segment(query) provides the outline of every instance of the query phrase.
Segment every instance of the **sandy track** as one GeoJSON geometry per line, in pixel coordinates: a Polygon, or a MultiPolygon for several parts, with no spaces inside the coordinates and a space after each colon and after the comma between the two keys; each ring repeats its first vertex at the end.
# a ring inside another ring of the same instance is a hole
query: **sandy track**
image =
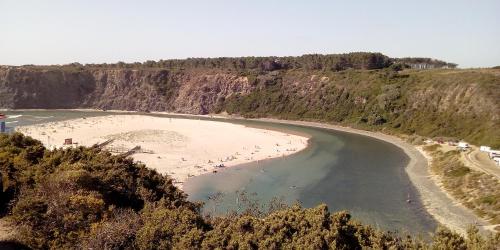
{"type": "Polygon", "coordinates": [[[461,154],[462,159],[466,166],[477,170],[493,176],[500,180],[500,166],[496,166],[493,160],[490,160],[486,152],[480,152],[477,147],[472,147],[472,150],[461,154]]]}
{"type": "Polygon", "coordinates": [[[2,241],[11,240],[14,236],[15,232],[13,227],[10,224],[5,217],[0,219],[0,241],[2,241]]]}

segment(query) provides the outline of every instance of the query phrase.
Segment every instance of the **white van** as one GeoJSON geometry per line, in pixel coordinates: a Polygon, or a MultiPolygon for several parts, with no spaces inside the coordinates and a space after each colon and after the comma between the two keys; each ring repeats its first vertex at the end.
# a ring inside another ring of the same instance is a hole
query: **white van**
{"type": "Polygon", "coordinates": [[[469,144],[465,142],[459,142],[457,147],[460,149],[465,149],[469,148],[469,144]]]}

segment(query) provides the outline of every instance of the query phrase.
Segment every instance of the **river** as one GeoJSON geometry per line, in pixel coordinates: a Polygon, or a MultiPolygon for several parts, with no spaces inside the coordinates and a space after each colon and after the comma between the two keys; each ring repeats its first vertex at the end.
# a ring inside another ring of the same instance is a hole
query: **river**
{"type": "MultiPolygon", "coordinates": [[[[204,212],[222,214],[228,211],[237,210],[243,202],[237,193],[246,193],[247,198],[254,199],[264,204],[275,198],[281,198],[289,204],[297,202],[306,207],[313,207],[325,202],[331,211],[348,210],[355,219],[372,225],[380,229],[416,233],[425,235],[435,229],[437,224],[425,210],[404,169],[409,159],[401,149],[387,142],[361,135],[318,128],[271,123],[262,121],[236,120],[223,119],[222,121],[269,129],[284,131],[291,133],[305,134],[310,137],[309,146],[304,150],[290,156],[246,164],[191,178],[185,183],[183,188],[191,201],[205,201],[204,212]],[[217,199],[213,200],[214,194],[223,194],[217,199]],[[411,199],[411,203],[406,202],[411,199]]],[[[20,126],[85,117],[128,113],[53,110],[55,111],[10,111],[2,112],[8,115],[7,126],[20,126]]],[[[221,119],[182,116],[178,118],[217,120],[221,119]]],[[[153,115],[155,116],[178,117],[169,115],[153,115]]]]}

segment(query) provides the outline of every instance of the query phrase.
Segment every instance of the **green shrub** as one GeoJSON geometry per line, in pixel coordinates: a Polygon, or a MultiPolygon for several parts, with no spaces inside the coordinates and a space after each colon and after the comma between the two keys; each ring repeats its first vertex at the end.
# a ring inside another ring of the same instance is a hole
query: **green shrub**
{"type": "MultiPolygon", "coordinates": [[[[11,189],[18,190],[10,201],[14,206],[9,210],[16,225],[18,247],[25,245],[35,249],[431,249],[493,249],[500,244],[500,234],[483,237],[471,228],[468,239],[445,229],[439,229],[430,244],[409,236],[403,237],[393,233],[380,231],[353,221],[347,212],[330,213],[325,205],[305,209],[297,205],[286,207],[278,200],[269,205],[267,211],[255,211],[266,207],[253,203],[253,199],[241,199],[248,201],[252,210],[223,217],[202,217],[199,204],[188,202],[184,193],[172,185],[171,179],[121,156],[114,156],[95,147],[49,151],[39,147],[40,143],[19,134],[0,137],[0,162],[7,164],[10,168],[2,167],[2,175],[7,174],[11,189]],[[32,154],[28,152],[44,152],[32,154]]],[[[0,242],[0,246],[11,246],[13,242],[0,242]]]]}

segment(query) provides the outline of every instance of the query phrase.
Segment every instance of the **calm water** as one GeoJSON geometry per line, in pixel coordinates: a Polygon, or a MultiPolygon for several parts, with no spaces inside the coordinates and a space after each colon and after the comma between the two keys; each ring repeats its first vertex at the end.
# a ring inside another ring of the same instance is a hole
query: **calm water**
{"type": "MultiPolygon", "coordinates": [[[[437,224],[423,208],[404,169],[409,159],[398,147],[386,142],[364,136],[323,129],[252,121],[234,121],[230,122],[246,125],[306,134],[310,135],[309,148],[287,157],[251,163],[200,176],[190,178],[184,185],[184,189],[189,195],[189,200],[205,202],[205,212],[223,213],[229,210],[236,210],[238,203],[237,192],[245,192],[251,197],[265,203],[275,197],[280,197],[291,203],[298,201],[305,207],[313,207],[322,203],[327,204],[331,211],[344,210],[350,211],[354,218],[386,230],[397,230],[423,234],[434,230],[437,224]],[[221,192],[224,196],[215,204],[209,197],[221,192]],[[413,203],[407,203],[408,196],[412,199],[413,203]]],[[[7,120],[8,126],[33,124],[84,117],[113,114],[108,112],[46,111],[32,111],[16,112],[10,111],[5,113],[14,117],[7,120]]]]}

